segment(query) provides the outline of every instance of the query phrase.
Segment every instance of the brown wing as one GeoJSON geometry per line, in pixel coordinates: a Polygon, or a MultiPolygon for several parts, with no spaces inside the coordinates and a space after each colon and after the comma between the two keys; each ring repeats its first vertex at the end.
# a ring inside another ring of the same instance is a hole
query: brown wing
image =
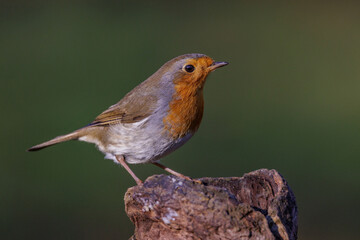
{"type": "Polygon", "coordinates": [[[108,109],[102,113],[98,116],[96,118],[89,126],[101,126],[114,124],[121,123],[132,123],[140,121],[152,114],[154,110],[157,101],[156,97],[150,95],[146,96],[142,95],[136,97],[131,93],[126,96],[119,102],[117,104],[113,105],[108,109]]]}

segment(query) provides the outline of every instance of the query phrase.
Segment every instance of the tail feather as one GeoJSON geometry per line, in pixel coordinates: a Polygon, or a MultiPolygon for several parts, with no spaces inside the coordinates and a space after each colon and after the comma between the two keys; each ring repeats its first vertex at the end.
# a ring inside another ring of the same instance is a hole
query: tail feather
{"type": "Polygon", "coordinates": [[[49,146],[51,146],[55,144],[71,140],[75,140],[79,138],[80,136],[80,135],[79,131],[74,131],[74,132],[64,135],[56,137],[53,139],[40,144],[34,146],[28,149],[27,151],[35,151],[40,150],[49,146]]]}

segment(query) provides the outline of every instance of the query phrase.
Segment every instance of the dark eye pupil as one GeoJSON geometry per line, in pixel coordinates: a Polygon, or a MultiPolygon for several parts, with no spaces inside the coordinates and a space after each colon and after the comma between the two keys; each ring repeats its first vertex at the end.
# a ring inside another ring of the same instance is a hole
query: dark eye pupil
{"type": "Polygon", "coordinates": [[[186,65],[185,67],[185,71],[189,72],[193,72],[195,69],[196,68],[192,65],[186,65]]]}

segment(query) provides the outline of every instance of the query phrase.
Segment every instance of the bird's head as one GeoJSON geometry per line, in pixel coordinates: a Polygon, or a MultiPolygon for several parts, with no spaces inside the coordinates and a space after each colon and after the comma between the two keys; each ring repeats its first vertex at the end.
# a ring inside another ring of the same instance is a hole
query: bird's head
{"type": "Polygon", "coordinates": [[[211,72],[220,67],[225,66],[229,63],[225,62],[216,62],[211,58],[203,54],[186,54],[177,57],[169,61],[162,66],[158,71],[161,71],[163,80],[171,82],[177,86],[177,85],[188,88],[188,90],[195,90],[202,89],[204,85],[207,76],[211,72]]]}

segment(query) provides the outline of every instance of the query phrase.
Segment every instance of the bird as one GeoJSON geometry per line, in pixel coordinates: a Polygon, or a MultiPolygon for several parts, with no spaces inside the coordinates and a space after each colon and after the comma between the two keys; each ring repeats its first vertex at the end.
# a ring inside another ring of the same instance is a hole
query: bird
{"type": "Polygon", "coordinates": [[[216,69],[228,65],[228,62],[216,62],[205,54],[193,53],[175,57],[167,62],[148,78],[124,96],[120,101],[113,105],[96,117],[94,121],[87,125],[66,135],[62,135],[28,149],[28,151],[35,151],[63,142],[71,140],[78,140],[95,144],[100,151],[104,153],[106,159],[110,159],[124,167],[139,186],[143,183],[130,168],[128,164],[151,163],[174,175],[188,180],[192,179],[167,167],[158,161],[180,147],[190,139],[199,128],[203,115],[204,105],[203,91],[207,76],[216,69]]]}

